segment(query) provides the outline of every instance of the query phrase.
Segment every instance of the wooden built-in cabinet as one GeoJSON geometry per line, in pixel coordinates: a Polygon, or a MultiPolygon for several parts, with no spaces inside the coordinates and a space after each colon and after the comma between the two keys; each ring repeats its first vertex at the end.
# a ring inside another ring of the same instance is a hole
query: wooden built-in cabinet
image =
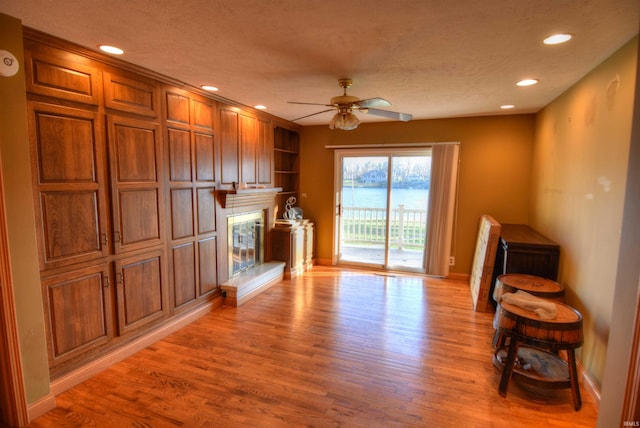
{"type": "Polygon", "coordinates": [[[158,321],[164,318],[168,312],[166,280],[163,278],[166,277],[164,247],[119,259],[114,262],[118,324],[118,333],[122,335],[158,321]]]}
{"type": "Polygon", "coordinates": [[[284,189],[277,195],[276,201],[278,212],[278,218],[282,218],[285,211],[285,204],[290,197],[298,198],[299,168],[299,137],[297,132],[279,126],[274,128],[274,186],[284,189]]]}
{"type": "Polygon", "coordinates": [[[104,118],[92,109],[73,107],[30,101],[28,107],[31,152],[33,165],[33,180],[37,219],[39,227],[38,241],[40,269],[45,270],[105,258],[109,253],[110,229],[109,225],[104,118]]]}
{"type": "Polygon", "coordinates": [[[167,125],[167,173],[170,191],[170,249],[172,292],[171,300],[173,308],[177,311],[183,311],[212,295],[217,289],[217,240],[215,198],[215,147],[214,120],[216,109],[215,102],[181,90],[173,88],[166,90],[164,95],[167,125]]]}
{"type": "Polygon", "coordinates": [[[226,246],[226,236],[218,236],[218,217],[226,214],[215,194],[242,183],[251,188],[273,187],[275,179],[288,195],[297,195],[297,133],[280,127],[275,133],[278,144],[274,152],[274,120],[270,116],[228,104],[159,75],[30,30],[25,31],[25,61],[33,187],[42,289],[51,377],[56,378],[117,347],[147,333],[175,315],[184,314],[186,320],[192,310],[222,303],[219,282],[226,280],[226,256],[219,254],[226,246]]]}
{"type": "Polygon", "coordinates": [[[272,253],[273,259],[285,262],[284,273],[286,278],[295,277],[312,268],[314,261],[314,224],[308,220],[282,220],[276,221],[276,225],[272,230],[272,253]]]}
{"type": "Polygon", "coordinates": [[[236,108],[230,108],[220,107],[220,146],[221,184],[227,187],[242,183],[252,187],[261,186],[270,187],[272,183],[271,165],[273,161],[273,133],[271,124],[267,121],[240,111],[236,108]]]}
{"type": "Polygon", "coordinates": [[[49,337],[47,342],[48,346],[50,363],[53,369],[83,353],[90,353],[97,348],[107,346],[114,334],[114,325],[112,305],[113,297],[111,283],[110,267],[108,263],[101,263],[92,266],[68,270],[56,275],[45,276],[42,281],[44,303],[49,337]]]}
{"type": "Polygon", "coordinates": [[[164,240],[162,204],[163,194],[160,178],[162,159],[160,129],[157,123],[113,115],[108,115],[108,141],[110,165],[112,217],[114,252],[120,253],[162,244],[164,240]]]}
{"type": "Polygon", "coordinates": [[[160,107],[160,84],[148,78],[111,68],[82,56],[27,41],[26,46],[29,127],[40,264],[48,339],[49,358],[52,376],[63,373],[86,359],[167,318],[170,314],[168,270],[166,255],[166,231],[163,139],[161,134],[160,107]]]}

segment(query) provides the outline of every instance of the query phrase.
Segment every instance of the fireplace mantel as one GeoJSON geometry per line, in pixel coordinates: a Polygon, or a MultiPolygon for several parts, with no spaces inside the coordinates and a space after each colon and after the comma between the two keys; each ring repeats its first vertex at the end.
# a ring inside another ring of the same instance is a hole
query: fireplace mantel
{"type": "Polygon", "coordinates": [[[271,205],[276,194],[282,191],[282,188],[278,187],[271,187],[267,188],[260,188],[234,189],[226,190],[222,189],[216,189],[216,195],[219,202],[223,208],[232,208],[256,205],[271,205]]]}

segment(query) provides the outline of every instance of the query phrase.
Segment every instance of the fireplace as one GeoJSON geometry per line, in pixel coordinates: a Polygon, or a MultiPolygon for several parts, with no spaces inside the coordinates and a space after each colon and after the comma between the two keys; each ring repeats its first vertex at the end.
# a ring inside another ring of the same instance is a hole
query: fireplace
{"type": "Polygon", "coordinates": [[[228,243],[229,277],[231,278],[262,264],[264,260],[264,241],[265,215],[264,211],[258,211],[227,216],[228,243]]]}
{"type": "Polygon", "coordinates": [[[284,262],[270,260],[269,239],[274,220],[275,196],[282,188],[251,188],[249,189],[216,190],[217,198],[223,211],[222,218],[226,217],[226,224],[219,229],[222,237],[222,253],[226,255],[227,260],[221,267],[226,265],[226,269],[221,269],[226,279],[220,285],[223,295],[224,305],[239,306],[281,281],[284,276],[284,262]]]}

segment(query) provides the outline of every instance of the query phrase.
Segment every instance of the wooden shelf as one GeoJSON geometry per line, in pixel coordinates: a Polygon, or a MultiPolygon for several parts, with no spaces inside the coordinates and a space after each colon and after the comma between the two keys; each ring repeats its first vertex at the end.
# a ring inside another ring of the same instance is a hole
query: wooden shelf
{"type": "Polygon", "coordinates": [[[274,135],[274,185],[284,188],[282,192],[278,193],[276,201],[279,213],[284,213],[285,204],[289,196],[298,196],[299,160],[299,137],[296,132],[280,127],[276,127],[274,135]]]}

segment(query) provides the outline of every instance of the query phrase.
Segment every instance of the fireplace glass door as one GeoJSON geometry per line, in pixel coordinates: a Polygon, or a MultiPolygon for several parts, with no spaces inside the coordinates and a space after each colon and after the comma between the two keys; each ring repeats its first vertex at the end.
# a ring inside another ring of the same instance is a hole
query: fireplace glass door
{"type": "Polygon", "coordinates": [[[230,278],[263,263],[264,221],[264,213],[261,211],[228,216],[228,230],[229,264],[230,278]]]}

